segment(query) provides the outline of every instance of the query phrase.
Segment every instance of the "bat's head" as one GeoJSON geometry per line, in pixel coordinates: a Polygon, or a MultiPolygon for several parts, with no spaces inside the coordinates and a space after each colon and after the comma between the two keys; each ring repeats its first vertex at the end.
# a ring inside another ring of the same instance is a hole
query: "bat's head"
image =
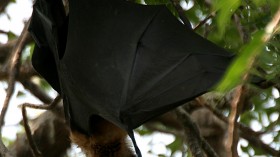
{"type": "Polygon", "coordinates": [[[130,148],[126,140],[127,136],[127,132],[106,120],[98,116],[94,116],[91,118],[92,128],[92,133],[91,135],[87,135],[82,133],[78,131],[74,128],[71,129],[71,140],[75,143],[90,157],[135,157],[134,153],[133,152],[130,148]]]}

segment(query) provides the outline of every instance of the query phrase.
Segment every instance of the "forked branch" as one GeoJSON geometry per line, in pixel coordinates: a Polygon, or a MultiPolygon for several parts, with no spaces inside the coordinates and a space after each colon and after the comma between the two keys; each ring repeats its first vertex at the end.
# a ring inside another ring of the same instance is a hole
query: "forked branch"
{"type": "Polygon", "coordinates": [[[59,103],[61,101],[61,97],[59,96],[57,96],[51,104],[47,105],[38,105],[26,103],[25,102],[22,106],[21,104],[22,110],[23,122],[27,138],[31,149],[34,156],[35,157],[42,157],[42,155],[33,139],[30,127],[28,123],[28,120],[26,112],[26,107],[36,109],[51,110],[55,108],[59,103]]]}

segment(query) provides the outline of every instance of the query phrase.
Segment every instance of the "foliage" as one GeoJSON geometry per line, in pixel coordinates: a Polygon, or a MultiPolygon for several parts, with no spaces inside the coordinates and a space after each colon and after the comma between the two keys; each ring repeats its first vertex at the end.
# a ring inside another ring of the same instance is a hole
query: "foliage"
{"type": "MultiPolygon", "coordinates": [[[[273,0],[246,0],[242,1],[238,0],[229,0],[225,1],[221,0],[191,0],[187,1],[181,0],[181,4],[187,3],[189,9],[185,11],[185,15],[189,18],[193,26],[197,25],[210,14],[215,14],[214,17],[207,21],[207,23],[198,29],[197,32],[198,33],[231,52],[236,53],[237,57],[228,72],[223,82],[218,87],[219,90],[224,92],[229,90],[241,83],[248,83],[253,80],[245,80],[248,82],[244,82],[243,77],[245,73],[249,73],[253,77],[257,76],[262,79],[274,83],[277,87],[262,89],[257,88],[259,94],[254,96],[252,100],[254,107],[252,111],[242,114],[240,122],[252,127],[255,129],[252,125],[257,122],[259,128],[261,128],[263,140],[271,146],[279,150],[280,146],[279,131],[279,89],[277,85],[279,84],[280,46],[280,34],[275,33],[269,41],[263,41],[266,26],[272,19],[277,10],[280,6],[280,2],[273,0]],[[271,137],[269,140],[264,137],[271,137]]],[[[251,156],[267,154],[266,152],[249,144],[249,145],[241,147],[243,152],[251,156]]],[[[158,2],[153,0],[144,0],[148,4],[158,2]]],[[[178,145],[177,149],[179,150],[180,146],[178,145]]]]}

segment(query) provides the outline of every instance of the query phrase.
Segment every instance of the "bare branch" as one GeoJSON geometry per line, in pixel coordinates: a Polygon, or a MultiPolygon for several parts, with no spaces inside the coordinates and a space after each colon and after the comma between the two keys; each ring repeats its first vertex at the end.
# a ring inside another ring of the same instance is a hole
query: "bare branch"
{"type": "Polygon", "coordinates": [[[184,125],[185,135],[186,136],[185,140],[187,144],[188,145],[191,152],[194,157],[205,157],[202,148],[202,143],[201,138],[199,134],[199,130],[197,126],[196,126],[194,122],[193,123],[187,112],[185,112],[180,106],[176,111],[178,116],[184,125]]]}
{"type": "Polygon", "coordinates": [[[20,81],[25,88],[26,89],[30,91],[33,95],[43,102],[43,103],[48,104],[52,102],[52,98],[48,95],[37,85],[30,80],[20,80],[20,81]]]}
{"type": "Polygon", "coordinates": [[[240,18],[235,12],[233,15],[235,25],[236,25],[238,32],[240,36],[240,38],[243,43],[247,43],[249,40],[249,35],[247,34],[248,32],[244,30],[244,28],[241,23],[240,18]]]}
{"type": "Polygon", "coordinates": [[[237,147],[239,139],[238,128],[235,124],[237,123],[237,120],[242,109],[243,105],[244,91],[245,86],[243,85],[239,86],[238,86],[235,92],[235,96],[231,104],[231,112],[229,117],[228,134],[226,149],[227,151],[227,156],[230,157],[238,157],[237,147]]]}
{"type": "Polygon", "coordinates": [[[278,149],[278,151],[266,144],[261,140],[258,138],[257,138],[246,132],[243,132],[243,130],[240,134],[241,137],[245,139],[253,146],[262,150],[266,152],[272,156],[278,157],[280,156],[280,152],[278,149]]]}
{"type": "Polygon", "coordinates": [[[215,13],[214,11],[213,13],[212,13],[209,15],[203,20],[198,24],[195,26],[193,30],[195,31],[201,27],[203,25],[210,19],[214,17],[215,13]]]}
{"type": "Polygon", "coordinates": [[[0,30],[0,34],[8,34],[8,32],[3,30],[0,30]]]}
{"type": "Polygon", "coordinates": [[[40,151],[38,150],[37,146],[34,141],[32,137],[32,135],[31,130],[29,126],[27,117],[26,112],[26,106],[24,105],[23,104],[22,109],[23,123],[25,130],[28,141],[32,151],[33,156],[36,157],[42,157],[42,155],[40,151]]]}
{"type": "Polygon", "coordinates": [[[186,142],[189,147],[191,152],[194,157],[203,157],[205,156],[203,150],[210,156],[212,157],[216,157],[218,156],[216,153],[204,139],[200,135],[200,134],[199,130],[197,126],[191,119],[188,113],[181,107],[180,107],[178,108],[177,108],[176,112],[178,116],[183,123],[185,132],[186,140],[186,142]]]}
{"type": "MultiPolygon", "coordinates": [[[[15,79],[20,81],[23,80],[29,79],[33,76],[38,76],[38,74],[29,63],[26,63],[22,65],[19,69],[18,74],[15,79]]],[[[2,68],[0,72],[0,80],[8,80],[10,76],[9,77],[10,73],[10,70],[7,68],[2,68]]]]}
{"type": "Polygon", "coordinates": [[[49,104],[39,105],[32,104],[28,103],[24,103],[23,105],[20,106],[23,106],[35,109],[47,110],[51,110],[54,109],[61,100],[61,96],[59,94],[53,101],[53,102],[49,104]]]}
{"type": "Polygon", "coordinates": [[[8,57],[10,53],[18,41],[17,39],[9,41],[8,42],[4,44],[0,44],[0,62],[3,63],[8,57]]]}
{"type": "MultiPolygon", "coordinates": [[[[278,151],[272,148],[259,139],[259,136],[263,133],[253,131],[252,129],[248,127],[243,124],[236,122],[235,122],[236,127],[238,127],[241,132],[240,131],[240,136],[245,139],[253,146],[261,149],[265,151],[273,156],[278,156],[280,155],[280,151],[278,151]]],[[[216,109],[215,109],[209,105],[204,101],[202,97],[197,97],[199,98],[195,100],[201,105],[199,106],[204,106],[210,110],[219,118],[223,121],[228,124],[229,123],[228,118],[224,116],[221,112],[216,109]]]]}
{"type": "Polygon", "coordinates": [[[61,97],[59,96],[57,96],[51,104],[47,105],[37,105],[26,103],[25,102],[22,106],[21,104],[22,109],[22,113],[24,126],[28,141],[30,145],[32,152],[35,157],[41,157],[42,155],[40,151],[38,150],[37,146],[34,141],[32,137],[32,135],[31,130],[29,126],[27,117],[26,112],[26,107],[32,108],[34,109],[38,109],[51,110],[57,106],[61,100],[61,97]]]}
{"type": "MultiPolygon", "coordinates": [[[[25,46],[28,35],[28,31],[27,31],[29,24],[29,22],[27,22],[19,38],[17,43],[13,49],[12,56],[13,54],[13,56],[10,61],[10,71],[9,75],[8,88],[5,100],[1,111],[0,120],[0,139],[1,137],[0,144],[1,150],[7,150],[3,143],[1,130],[2,132],[2,127],[4,124],[4,120],[9,104],[11,97],[14,91],[14,87],[16,78],[18,75],[21,64],[21,57],[22,51],[25,46]]],[[[4,157],[7,151],[1,151],[1,153],[4,157]]]]}

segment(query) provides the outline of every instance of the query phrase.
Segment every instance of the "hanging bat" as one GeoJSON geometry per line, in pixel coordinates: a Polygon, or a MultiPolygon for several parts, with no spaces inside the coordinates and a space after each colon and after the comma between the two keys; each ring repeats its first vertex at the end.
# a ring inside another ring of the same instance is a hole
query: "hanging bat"
{"type": "Polygon", "coordinates": [[[89,137],[96,133],[95,124],[105,120],[109,127],[113,125],[119,129],[127,131],[133,142],[137,155],[141,156],[133,135],[133,130],[147,121],[168,111],[206,92],[221,79],[232,59],[233,55],[193,32],[172,15],[165,5],[142,5],[122,0],[69,0],[69,15],[65,14],[62,2],[58,0],[36,0],[29,30],[36,44],[32,60],[34,68],[46,79],[55,90],[63,96],[65,113],[67,119],[72,129],[89,137]]]}

